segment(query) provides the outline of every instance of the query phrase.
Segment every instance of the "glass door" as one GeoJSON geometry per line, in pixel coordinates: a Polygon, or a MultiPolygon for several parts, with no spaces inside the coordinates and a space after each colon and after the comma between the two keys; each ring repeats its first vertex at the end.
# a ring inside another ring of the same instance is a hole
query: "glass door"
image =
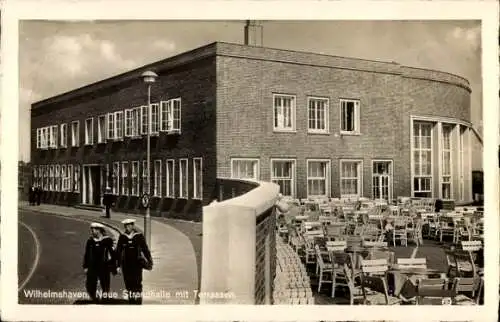
{"type": "Polygon", "coordinates": [[[384,199],[391,203],[392,199],[392,161],[373,161],[372,178],[372,193],[374,199],[384,199]]]}

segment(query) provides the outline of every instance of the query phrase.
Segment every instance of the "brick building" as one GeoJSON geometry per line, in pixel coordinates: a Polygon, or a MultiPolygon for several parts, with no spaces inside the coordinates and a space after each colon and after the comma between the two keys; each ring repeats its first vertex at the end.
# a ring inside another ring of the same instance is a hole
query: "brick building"
{"type": "Polygon", "coordinates": [[[198,220],[201,207],[218,195],[216,177],[248,178],[279,183],[283,194],[303,198],[309,196],[392,198],[399,196],[416,196],[454,199],[458,202],[472,200],[472,143],[475,133],[470,122],[470,86],[466,79],[443,72],[406,67],[394,62],[383,62],[216,42],[96,83],[32,104],[32,159],[34,175],[47,192],[45,198],[47,202],[70,204],[100,204],[100,196],[105,186],[110,186],[118,197],[117,208],[141,210],[140,197],[143,191],[147,121],[147,89],[140,76],[146,70],[153,70],[160,76],[151,88],[152,115],[151,136],[152,214],[198,220]]]}

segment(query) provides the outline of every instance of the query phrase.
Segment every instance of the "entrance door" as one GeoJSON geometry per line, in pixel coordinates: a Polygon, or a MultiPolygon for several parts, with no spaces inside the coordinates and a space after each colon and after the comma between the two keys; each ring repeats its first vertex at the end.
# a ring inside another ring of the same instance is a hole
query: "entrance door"
{"type": "Polygon", "coordinates": [[[372,186],[373,199],[384,199],[391,203],[392,199],[392,161],[374,161],[373,164],[372,177],[373,175],[372,186]]]}
{"type": "Polygon", "coordinates": [[[100,181],[101,183],[100,172],[100,166],[96,165],[83,165],[83,194],[82,203],[90,205],[101,205],[100,181]]]}
{"type": "Polygon", "coordinates": [[[92,178],[91,183],[92,181],[92,194],[91,198],[92,204],[96,205],[100,205],[101,203],[101,183],[100,166],[94,166],[90,167],[90,175],[92,178]]]}

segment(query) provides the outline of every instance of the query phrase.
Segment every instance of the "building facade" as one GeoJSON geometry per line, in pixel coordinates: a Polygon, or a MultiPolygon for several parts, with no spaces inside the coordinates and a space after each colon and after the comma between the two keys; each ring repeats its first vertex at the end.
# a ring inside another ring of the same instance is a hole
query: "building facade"
{"type": "Polygon", "coordinates": [[[46,191],[46,202],[73,204],[99,204],[103,189],[108,185],[118,197],[117,209],[141,210],[140,197],[147,189],[146,155],[147,113],[147,89],[140,76],[144,70],[154,70],[159,76],[151,89],[151,161],[152,207],[156,214],[199,220],[200,208],[217,196],[217,177],[243,178],[275,182],[280,185],[282,194],[302,198],[315,196],[387,198],[392,200],[398,196],[430,197],[468,201],[472,200],[472,125],[470,121],[470,86],[465,78],[441,72],[408,67],[392,62],[382,62],[216,42],[64,94],[32,104],[32,159],[34,175],[46,191]]]}

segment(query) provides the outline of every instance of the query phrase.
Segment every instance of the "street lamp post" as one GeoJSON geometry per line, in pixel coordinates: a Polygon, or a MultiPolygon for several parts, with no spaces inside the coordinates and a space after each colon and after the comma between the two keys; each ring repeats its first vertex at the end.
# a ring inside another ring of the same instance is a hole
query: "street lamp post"
{"type": "Polygon", "coordinates": [[[147,244],[151,247],[151,225],[150,208],[151,184],[150,159],[150,151],[151,125],[151,86],[155,81],[158,76],[157,74],[151,71],[147,71],[142,74],[143,81],[147,84],[148,88],[148,101],[147,108],[148,112],[147,123],[147,154],[146,158],[147,170],[147,189],[148,201],[146,207],[146,212],[144,218],[144,233],[146,240],[147,244]]]}

